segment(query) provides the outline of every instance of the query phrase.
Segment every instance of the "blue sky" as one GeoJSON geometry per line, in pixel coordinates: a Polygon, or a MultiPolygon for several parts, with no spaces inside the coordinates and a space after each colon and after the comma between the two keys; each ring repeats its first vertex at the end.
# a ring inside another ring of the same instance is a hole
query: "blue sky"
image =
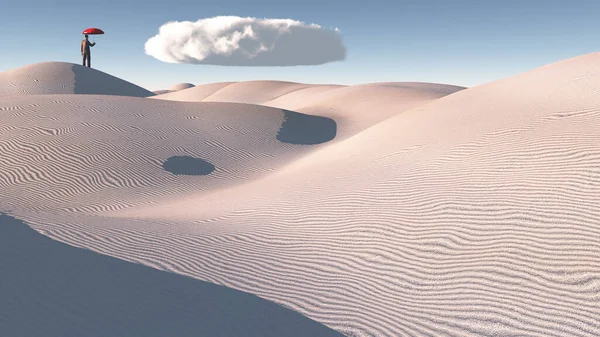
{"type": "Polygon", "coordinates": [[[80,63],[79,44],[82,30],[89,27],[102,28],[107,34],[95,38],[97,45],[92,51],[92,67],[153,90],[162,89],[181,82],[200,84],[213,82],[268,79],[315,83],[350,84],[395,81],[433,82],[472,86],[517,74],[545,64],[598,50],[600,45],[600,1],[567,0],[506,0],[502,1],[472,0],[443,1],[439,0],[384,1],[372,0],[304,0],[298,1],[276,0],[188,0],[154,1],[110,0],[88,1],[7,0],[0,11],[0,72],[36,62],[57,61],[80,63]],[[145,54],[144,43],[158,32],[158,27],[169,21],[192,21],[221,15],[264,18],[287,18],[340,29],[347,52],[347,60],[318,66],[272,67],[234,67],[165,63],[145,54]]]}

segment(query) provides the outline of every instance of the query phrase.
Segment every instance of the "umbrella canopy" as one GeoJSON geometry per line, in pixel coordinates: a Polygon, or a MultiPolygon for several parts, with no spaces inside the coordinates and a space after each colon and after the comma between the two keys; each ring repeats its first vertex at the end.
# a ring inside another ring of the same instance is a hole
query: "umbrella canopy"
{"type": "Polygon", "coordinates": [[[88,28],[83,31],[82,34],[93,35],[97,35],[104,34],[104,33],[101,29],[95,28],[88,28]]]}

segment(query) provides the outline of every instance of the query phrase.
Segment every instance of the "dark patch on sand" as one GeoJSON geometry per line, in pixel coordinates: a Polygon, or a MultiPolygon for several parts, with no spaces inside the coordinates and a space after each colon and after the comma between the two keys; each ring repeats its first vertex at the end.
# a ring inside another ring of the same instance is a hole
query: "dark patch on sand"
{"type": "Polygon", "coordinates": [[[284,114],[284,120],[277,135],[277,139],[282,142],[286,143],[304,145],[313,145],[328,142],[335,138],[337,131],[337,124],[333,119],[325,117],[309,115],[286,110],[282,110],[284,114]]]}
{"type": "Polygon", "coordinates": [[[167,159],[163,164],[163,168],[167,171],[177,175],[207,175],[211,173],[215,170],[215,166],[212,164],[202,159],[188,156],[172,156],[167,159]]]}

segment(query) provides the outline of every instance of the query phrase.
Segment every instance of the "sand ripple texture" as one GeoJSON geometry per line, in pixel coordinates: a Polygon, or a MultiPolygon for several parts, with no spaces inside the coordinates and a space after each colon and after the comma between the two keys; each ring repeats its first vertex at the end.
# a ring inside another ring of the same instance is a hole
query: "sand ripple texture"
{"type": "MultiPolygon", "coordinates": [[[[0,131],[0,206],[31,224],[36,230],[56,240],[112,256],[256,294],[291,308],[348,336],[600,336],[600,126],[600,54],[590,54],[535,69],[521,75],[461,91],[403,110],[403,96],[389,97],[385,105],[401,107],[393,113],[368,121],[355,111],[335,120],[344,136],[316,146],[281,143],[271,137],[282,124],[281,109],[236,103],[196,103],[137,98],[53,96],[0,99],[0,111],[3,122],[0,131]],[[155,163],[171,155],[192,154],[215,165],[216,171],[206,176],[181,177],[162,172],[155,163]]],[[[321,91],[318,106],[326,106],[325,96],[340,90],[360,90],[344,87],[321,91]]],[[[294,111],[286,104],[284,94],[276,106],[294,111]]],[[[365,104],[363,114],[376,113],[365,104]]],[[[333,108],[340,103],[334,97],[329,103],[333,108]]],[[[302,105],[312,106],[310,94],[302,105]]]]}
{"type": "Polygon", "coordinates": [[[100,71],[79,65],[65,62],[42,62],[21,67],[0,73],[0,97],[20,95],[59,94],[87,94],[144,97],[154,96],[155,94],[134,84],[100,71]]]}

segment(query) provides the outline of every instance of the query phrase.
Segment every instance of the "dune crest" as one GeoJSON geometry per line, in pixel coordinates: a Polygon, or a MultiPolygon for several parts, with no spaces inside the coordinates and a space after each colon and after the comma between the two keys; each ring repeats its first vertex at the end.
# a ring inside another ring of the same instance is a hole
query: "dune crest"
{"type": "Polygon", "coordinates": [[[172,91],[178,91],[187,89],[195,87],[195,85],[191,83],[178,83],[180,84],[176,84],[168,88],[167,90],[172,91]]]}
{"type": "Polygon", "coordinates": [[[429,103],[443,97],[465,89],[458,86],[430,83],[399,82],[387,83],[376,83],[350,86],[336,85],[311,85],[299,83],[278,81],[249,81],[245,82],[228,82],[203,85],[173,93],[162,94],[151,98],[157,99],[190,102],[232,102],[264,105],[307,114],[334,119],[338,125],[338,139],[346,138],[382,121],[417,106],[429,103]]]}
{"type": "Polygon", "coordinates": [[[172,91],[166,90],[162,93],[156,96],[150,97],[155,99],[170,100],[188,102],[199,102],[210,95],[234,82],[220,82],[218,83],[214,83],[202,85],[176,91],[172,91]]]}
{"type": "Polygon", "coordinates": [[[155,94],[134,84],[92,68],[85,67],[75,64],[63,62],[43,62],[17,68],[0,73],[0,97],[20,95],[55,94],[84,94],[113,95],[139,97],[147,97],[155,94]]]}

